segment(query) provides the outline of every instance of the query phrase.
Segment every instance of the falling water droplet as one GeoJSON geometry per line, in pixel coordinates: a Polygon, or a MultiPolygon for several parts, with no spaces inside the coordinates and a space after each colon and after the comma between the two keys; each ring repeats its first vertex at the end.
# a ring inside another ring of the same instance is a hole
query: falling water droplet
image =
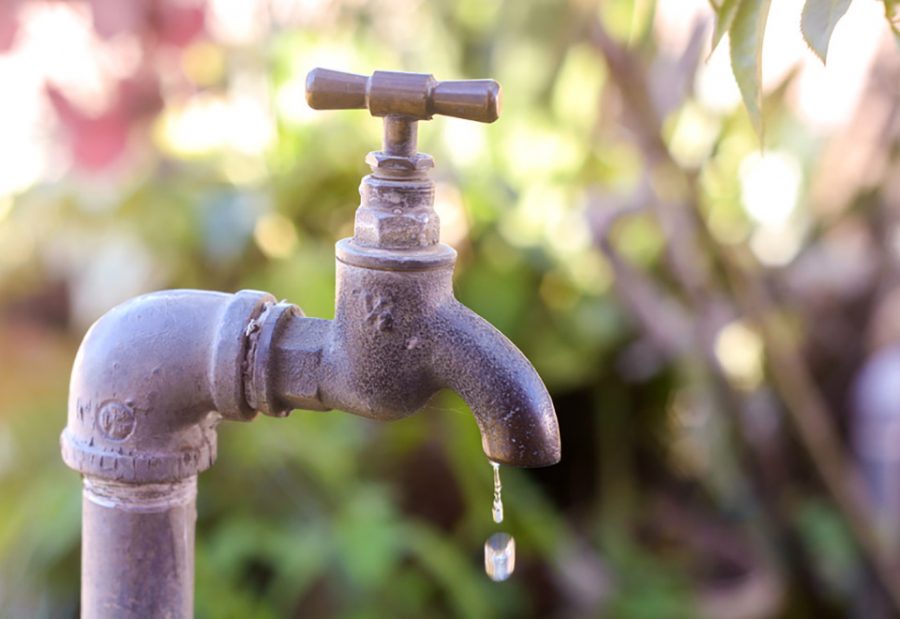
{"type": "Polygon", "coordinates": [[[493,468],[493,481],[494,485],[492,509],[493,521],[498,524],[503,522],[504,516],[502,497],[502,487],[500,479],[500,464],[496,462],[490,461],[493,468]]]}
{"type": "Polygon", "coordinates": [[[501,532],[491,535],[485,543],[484,549],[485,555],[485,570],[487,574],[494,582],[506,581],[515,569],[515,540],[510,535],[501,532]]]}
{"type": "MultiPolygon", "coordinates": [[[[485,570],[487,574],[493,581],[498,582],[507,580],[513,572],[515,567],[515,539],[507,533],[499,532],[490,536],[485,543],[484,549],[485,557],[485,570]]],[[[504,516],[502,497],[502,487],[500,477],[500,464],[491,460],[494,487],[492,507],[492,515],[495,523],[502,523],[504,516]]]]}

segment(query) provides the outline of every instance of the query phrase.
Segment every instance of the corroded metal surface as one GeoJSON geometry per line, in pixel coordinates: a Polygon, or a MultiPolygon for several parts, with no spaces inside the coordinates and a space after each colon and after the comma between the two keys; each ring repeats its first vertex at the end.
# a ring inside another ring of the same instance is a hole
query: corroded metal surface
{"type": "Polygon", "coordinates": [[[439,218],[433,207],[434,197],[434,183],[429,179],[399,180],[395,178],[387,179],[377,177],[373,174],[365,177],[360,186],[361,204],[356,213],[355,220],[354,241],[360,245],[385,249],[409,249],[434,245],[439,241],[439,218]]]}
{"type": "Polygon", "coordinates": [[[83,498],[81,616],[87,619],[145,619],[151,617],[178,619],[193,617],[194,536],[196,513],[196,475],[177,482],[135,485],[112,482],[86,477],[84,481],[83,498]]]}
{"type": "Polygon", "coordinates": [[[547,466],[560,459],[560,438],[552,401],[534,368],[508,339],[454,298],[451,279],[457,252],[439,241],[439,221],[433,207],[434,186],[427,173],[434,163],[429,156],[416,152],[416,122],[440,113],[489,122],[499,114],[499,87],[494,81],[438,82],[428,75],[378,72],[368,78],[315,69],[308,78],[310,104],[318,109],[365,107],[385,120],[385,147],[367,158],[373,172],[362,180],[354,237],[337,243],[336,313],[333,321],[305,317],[297,307],[261,292],[244,291],[235,295],[185,290],[143,295],[110,311],[93,326],[82,343],[71,376],[68,423],[61,438],[63,458],[69,466],[85,474],[83,574],[83,617],[191,616],[195,475],[212,465],[216,454],[216,426],[221,419],[247,421],[258,412],[280,417],[295,409],[338,409],[376,419],[397,419],[418,411],[442,387],[457,391],[471,407],[481,433],[484,451],[491,460],[516,466],[547,466]]]}
{"type": "Polygon", "coordinates": [[[307,101],[312,108],[317,110],[338,109],[368,109],[373,116],[399,115],[418,120],[429,120],[434,115],[444,115],[482,122],[493,122],[499,117],[502,97],[500,84],[493,80],[437,81],[429,74],[376,71],[371,77],[318,68],[308,74],[306,83],[307,101]]]}
{"type": "Polygon", "coordinates": [[[460,393],[472,410],[480,427],[485,454],[492,460],[517,466],[545,466],[557,462],[560,455],[558,430],[552,401],[537,373],[520,351],[496,329],[455,300],[452,290],[452,262],[419,270],[397,270],[389,261],[385,268],[378,268],[372,254],[364,266],[353,265],[365,251],[350,240],[338,245],[338,297],[331,345],[323,355],[320,394],[325,405],[378,419],[396,419],[419,410],[438,389],[449,388],[460,393]]]}
{"type": "Polygon", "coordinates": [[[243,375],[248,340],[247,325],[275,299],[265,293],[247,291],[234,295],[201,291],[175,290],[142,296],[116,307],[95,323],[83,340],[73,368],[70,383],[68,423],[61,437],[63,459],[69,466],[85,474],[111,480],[134,483],[154,483],[188,478],[210,467],[216,457],[216,425],[222,416],[239,420],[251,418],[255,413],[244,398],[243,375]]]}

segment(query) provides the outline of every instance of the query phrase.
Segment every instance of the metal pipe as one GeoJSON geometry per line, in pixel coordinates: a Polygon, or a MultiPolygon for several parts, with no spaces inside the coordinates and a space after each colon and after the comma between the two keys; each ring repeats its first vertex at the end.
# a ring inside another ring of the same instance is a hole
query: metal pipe
{"type": "Polygon", "coordinates": [[[194,533],[197,474],[212,465],[216,454],[216,426],[222,417],[245,421],[256,414],[244,399],[244,364],[249,343],[248,327],[276,299],[263,293],[246,291],[235,295],[185,290],[156,293],[136,298],[110,311],[92,327],[79,348],[71,378],[68,422],[61,438],[63,458],[68,465],[83,474],[82,616],[86,619],[164,617],[177,619],[193,616],[194,533]]]}
{"type": "Polygon", "coordinates": [[[81,611],[83,617],[95,619],[142,619],[152,617],[179,619],[193,616],[194,565],[194,537],[196,510],[197,476],[175,482],[156,484],[127,484],[85,476],[83,494],[81,611]]]}
{"type": "Polygon", "coordinates": [[[68,422],[61,438],[63,460],[84,476],[82,614],[85,619],[112,617],[189,617],[192,613],[196,475],[210,467],[216,456],[216,425],[223,419],[247,421],[260,412],[281,418],[295,408],[326,410],[332,408],[379,419],[396,419],[417,411],[441,388],[455,389],[473,409],[488,458],[516,466],[547,466],[560,460],[560,439],[552,401],[534,368],[503,334],[455,301],[451,282],[457,252],[439,241],[439,220],[434,210],[434,184],[426,177],[432,158],[415,152],[416,122],[439,112],[491,123],[499,111],[499,86],[491,81],[445,83],[444,89],[427,74],[378,73],[369,81],[327,72],[311,76],[311,102],[327,107],[368,106],[373,114],[385,117],[385,151],[368,156],[373,173],[363,179],[353,238],[337,243],[337,295],[334,321],[306,318],[298,308],[259,291],[244,291],[235,295],[187,290],[160,292],[136,298],[109,311],[89,330],[78,352],[71,377],[68,422]]]}

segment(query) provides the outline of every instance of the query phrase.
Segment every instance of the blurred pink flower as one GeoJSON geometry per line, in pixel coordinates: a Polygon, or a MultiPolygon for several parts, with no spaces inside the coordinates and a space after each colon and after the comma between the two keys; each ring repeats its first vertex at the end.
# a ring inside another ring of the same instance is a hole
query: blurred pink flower
{"type": "Polygon", "coordinates": [[[18,9],[20,4],[20,0],[2,0],[0,3],[0,53],[8,51],[13,46],[18,29],[18,9]]]}
{"type": "Polygon", "coordinates": [[[98,171],[112,165],[124,154],[132,127],[142,121],[155,115],[163,107],[157,78],[153,73],[130,78],[119,83],[118,96],[109,108],[96,115],[86,114],[71,102],[60,90],[53,86],[47,86],[47,94],[67,134],[72,159],[77,167],[90,171],[98,171]]]}
{"type": "Polygon", "coordinates": [[[197,1],[193,2],[184,2],[176,0],[89,0],[91,7],[95,32],[103,38],[110,38],[122,33],[143,33],[154,35],[159,42],[182,48],[203,33],[205,22],[205,3],[197,1]]]}

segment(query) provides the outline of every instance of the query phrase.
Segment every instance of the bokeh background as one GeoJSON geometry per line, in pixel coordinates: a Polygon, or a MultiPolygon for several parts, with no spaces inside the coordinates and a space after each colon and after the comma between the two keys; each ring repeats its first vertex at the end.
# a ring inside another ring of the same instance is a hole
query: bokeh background
{"type": "Polygon", "coordinates": [[[482,546],[490,532],[491,474],[474,421],[462,401],[446,393],[414,417],[384,425],[340,413],[296,412],[290,417],[221,426],[218,464],[199,479],[197,617],[604,617],[630,619],[890,616],[900,524],[900,78],[900,57],[878,2],[857,0],[834,32],[826,68],[807,50],[798,32],[801,1],[773,2],[763,55],[766,132],[762,144],[751,126],[729,67],[727,43],[709,55],[714,11],[702,0],[520,1],[128,0],[53,1],[5,0],[0,4],[0,585],[2,617],[69,617],[78,615],[80,482],[57,455],[70,365],[85,329],[111,306],[142,292],[175,287],[267,290],[318,317],[333,316],[333,243],[350,234],[364,155],[380,145],[381,122],[364,112],[312,112],[304,102],[304,75],[315,66],[367,73],[375,69],[425,71],[444,79],[495,77],[503,84],[505,110],[492,126],[438,117],[420,129],[420,149],[435,156],[443,239],[459,250],[456,294],[520,345],[554,394],[563,438],[563,462],[547,470],[502,470],[508,529],[518,541],[517,572],[508,583],[494,584],[483,573],[482,546]]]}

